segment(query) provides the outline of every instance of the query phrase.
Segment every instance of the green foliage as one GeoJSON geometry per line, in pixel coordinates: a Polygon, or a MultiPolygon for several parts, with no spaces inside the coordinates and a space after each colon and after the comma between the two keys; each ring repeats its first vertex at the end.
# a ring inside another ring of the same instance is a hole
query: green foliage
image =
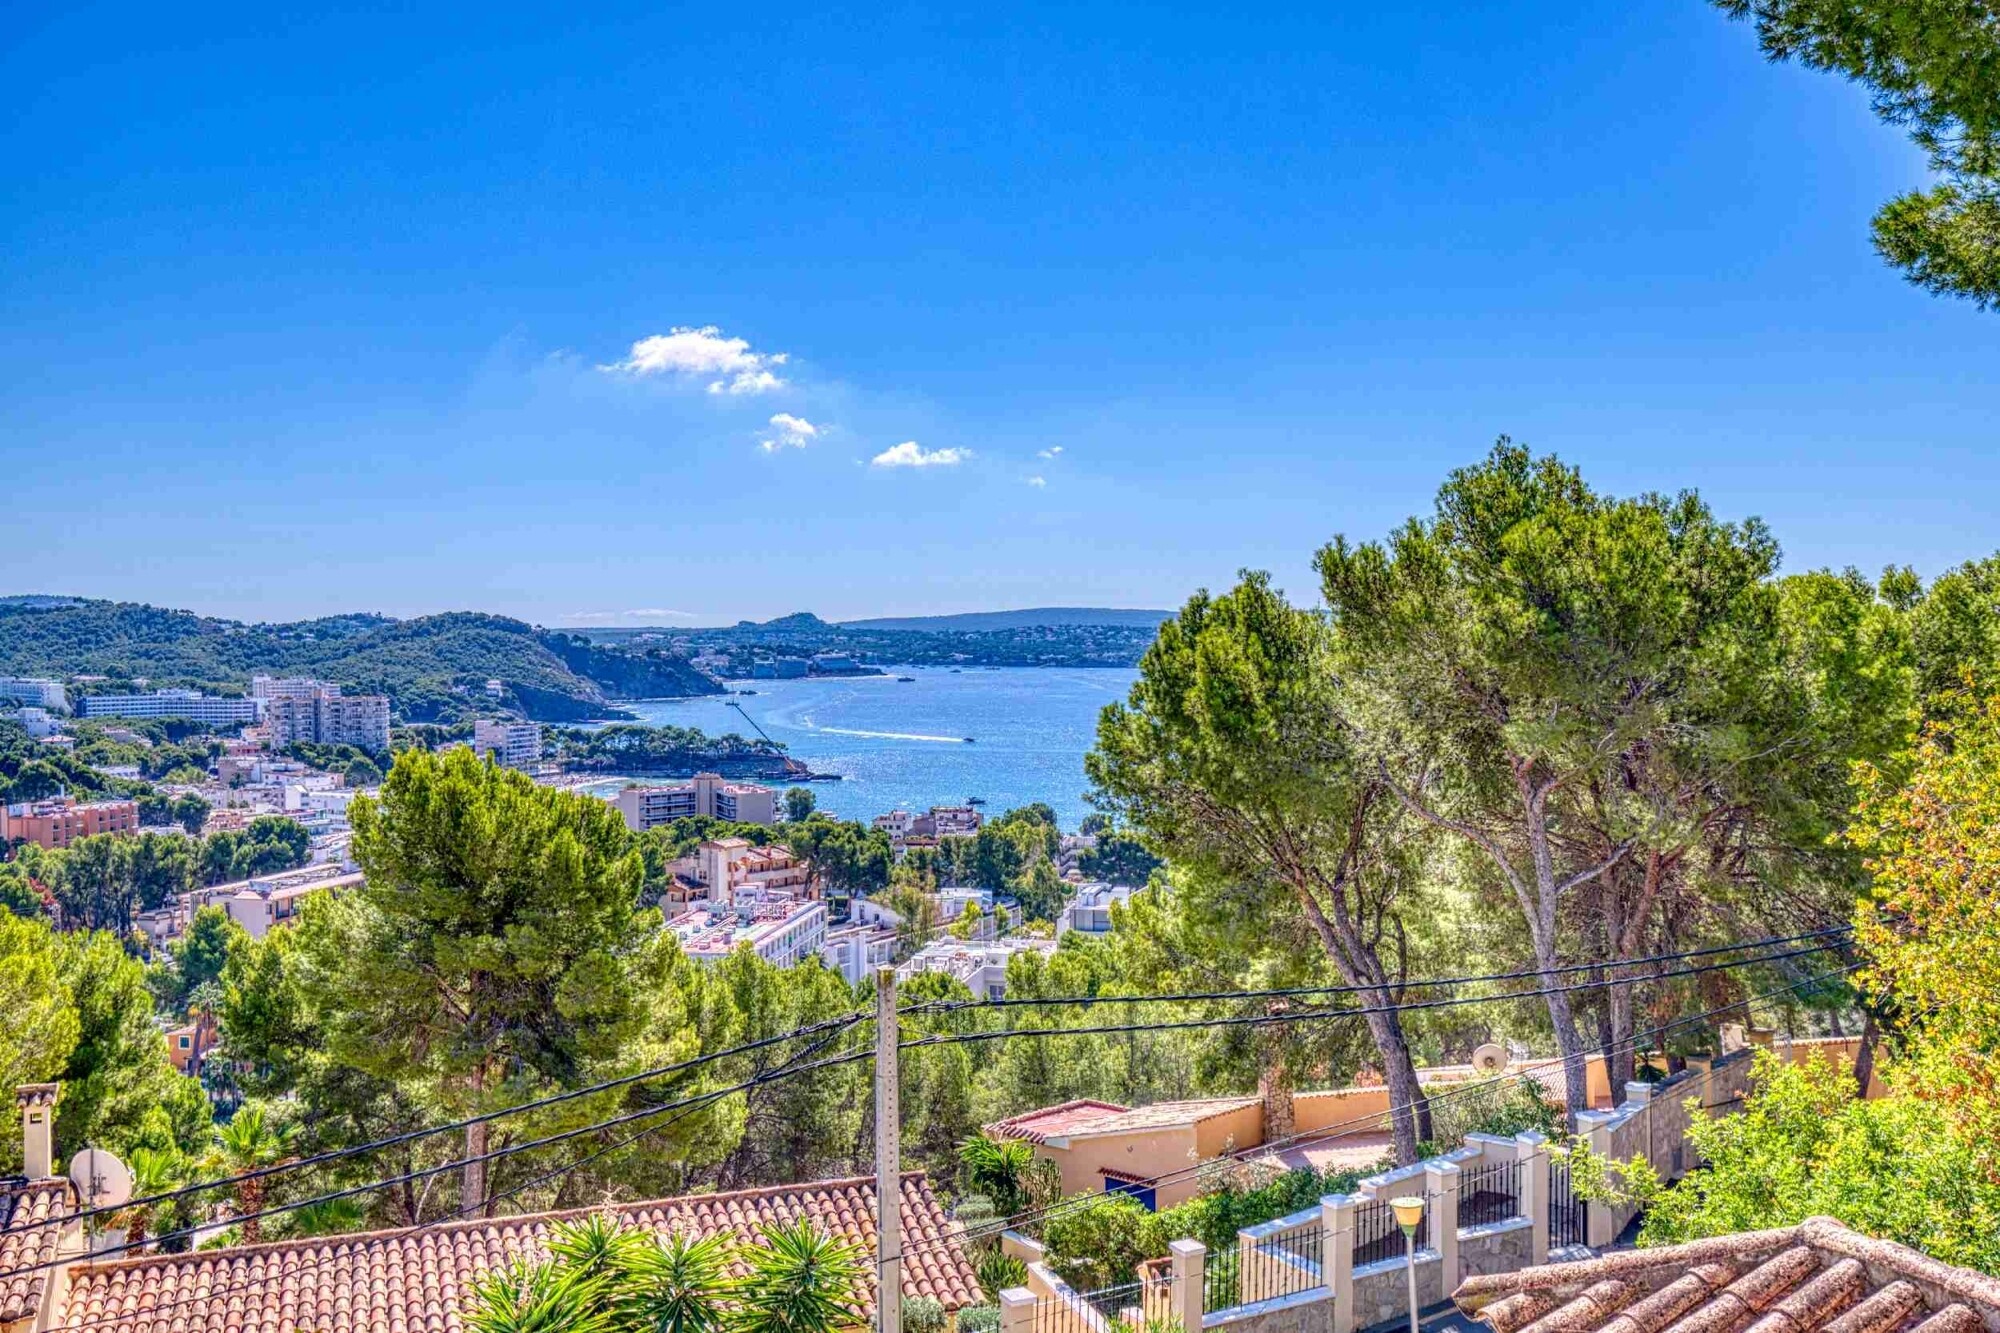
{"type": "MultiPolygon", "coordinates": [[[[958,1311],[956,1321],[957,1333],[999,1333],[1001,1316],[997,1303],[964,1307],[958,1311]]],[[[1022,1265],[1022,1277],[1025,1282],[1025,1265],[1022,1265]]]]}
{"type": "Polygon", "coordinates": [[[1981,0],[1712,0],[1733,18],[1754,20],[1762,49],[1773,61],[1795,59],[1809,67],[1841,74],[1869,89],[1875,112],[1886,122],[1906,128],[1942,181],[1932,188],[1905,194],[1887,203],[1873,221],[1875,245],[1882,256],[1928,292],[1968,298],[1984,309],[2000,304],[2000,40],[1991,5],[1981,0]]]}
{"type": "Polygon", "coordinates": [[[1032,1146],[1019,1139],[995,1139],[982,1134],[966,1138],[959,1147],[959,1156],[966,1188],[987,1195],[1000,1217],[1011,1217],[1025,1208],[1024,1177],[1034,1158],[1032,1146]]]}
{"type": "Polygon", "coordinates": [[[537,1264],[520,1257],[476,1279],[464,1315],[464,1324],[473,1333],[613,1333],[617,1326],[600,1293],[602,1284],[589,1274],[553,1264],[537,1264]]]}
{"type": "Polygon", "coordinates": [[[1751,1091],[1740,1114],[1692,1118],[1689,1140],[1708,1166],[1666,1186],[1643,1158],[1630,1167],[1574,1157],[1596,1197],[1629,1197],[1646,1205],[1640,1244],[1667,1244],[1728,1233],[1790,1225],[1815,1215],[1831,1215],[1858,1231],[1911,1246],[1946,1262],[2000,1273],[2000,1188],[1991,1169],[1991,1145],[1965,1137],[1938,1103],[1905,1096],[1859,1101],[1850,1074],[1830,1061],[1789,1064],[1759,1052],[1751,1091]]]}
{"type": "Polygon", "coordinates": [[[904,1299],[901,1309],[901,1327],[904,1333],[943,1333],[947,1323],[946,1313],[941,1303],[934,1298],[923,1296],[915,1296],[904,1299]]]}
{"type": "Polygon", "coordinates": [[[242,832],[223,830],[209,836],[202,844],[198,872],[203,884],[213,885],[276,873],[306,865],[310,855],[310,835],[298,822],[282,816],[257,816],[242,832]]]}
{"type": "MultiPolygon", "coordinates": [[[[0,914],[0,1080],[10,1087],[53,1080],[67,1068],[80,1036],[80,1022],[62,976],[60,940],[44,921],[0,914]]],[[[0,1169],[19,1170],[21,1146],[16,1135],[0,1139],[0,1169]]]]}
{"type": "MultiPolygon", "coordinates": [[[[977,1274],[982,1291],[996,1306],[1001,1292],[1026,1285],[1028,1277],[1026,1262],[995,1247],[979,1260],[977,1274]]],[[[961,1313],[961,1331],[965,1321],[961,1313]]]]}
{"type": "Polygon", "coordinates": [[[1432,1147],[1445,1152],[1464,1144],[1468,1135],[1476,1133],[1510,1137],[1531,1129],[1552,1138],[1562,1135],[1562,1108],[1551,1103],[1541,1082],[1525,1076],[1510,1082],[1484,1082],[1465,1089],[1433,1090],[1432,1102],[1433,1130],[1432,1147]]]}
{"type": "Polygon", "coordinates": [[[65,1086],[56,1125],[57,1154],[65,1158],[83,1145],[97,1145],[122,1153],[141,1137],[151,1112],[170,1101],[180,1080],[168,1061],[165,1040],[153,1019],[154,1004],[143,965],[126,954],[120,938],[108,932],[92,931],[62,936],[57,951],[59,973],[75,1013],[77,1039],[58,1077],[65,1086]]]}
{"type": "Polygon", "coordinates": [[[546,750],[573,771],[597,771],[630,775],[683,776],[706,769],[731,768],[746,761],[763,761],[763,767],[774,767],[784,747],[759,738],[747,740],[734,732],[714,738],[695,728],[618,724],[587,730],[559,727],[548,729],[546,750]]]}
{"type": "Polygon", "coordinates": [[[231,951],[239,940],[248,940],[248,935],[221,906],[210,904],[197,909],[183,935],[172,947],[175,977],[174,1010],[183,1011],[193,997],[204,988],[220,985],[231,951]]]}
{"type": "Polygon", "coordinates": [[[819,1333],[860,1323],[858,1312],[866,1269],[860,1248],[821,1232],[808,1217],[772,1226],[761,1245],[747,1246],[744,1255],[748,1268],[735,1294],[739,1305],[733,1323],[738,1333],[819,1333]]]}
{"type": "Polygon", "coordinates": [[[783,796],[783,806],[786,820],[792,822],[804,821],[813,813],[816,805],[816,794],[809,787],[793,786],[786,789],[783,796]]]}
{"type": "Polygon", "coordinates": [[[1132,834],[1116,830],[1107,830],[1099,834],[1096,846],[1085,851],[1079,858],[1079,868],[1086,877],[1123,885],[1144,885],[1155,870],[1165,863],[1148,850],[1142,840],[1132,834]]]}

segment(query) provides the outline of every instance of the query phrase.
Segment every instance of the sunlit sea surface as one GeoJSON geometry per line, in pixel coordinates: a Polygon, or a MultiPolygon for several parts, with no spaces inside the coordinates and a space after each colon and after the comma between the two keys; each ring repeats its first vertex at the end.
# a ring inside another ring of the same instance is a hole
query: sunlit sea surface
{"type": "Polygon", "coordinates": [[[732,682],[730,687],[756,694],[624,704],[647,723],[698,728],[709,734],[755,735],[724,699],[740,704],[771,737],[816,771],[839,773],[842,781],[812,783],[819,807],[839,817],[865,819],[898,807],[917,810],[982,797],[992,813],[1035,800],[1054,806],[1065,829],[1074,828],[1088,812],[1083,756],[1093,743],[1098,713],[1105,704],[1123,699],[1137,673],[1125,669],[899,668],[887,676],[732,682]]]}

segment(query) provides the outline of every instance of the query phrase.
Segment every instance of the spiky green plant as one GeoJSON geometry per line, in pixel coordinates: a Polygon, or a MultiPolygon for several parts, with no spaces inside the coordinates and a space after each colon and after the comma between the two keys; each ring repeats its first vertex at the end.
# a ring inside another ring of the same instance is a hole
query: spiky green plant
{"type": "Polygon", "coordinates": [[[468,1333],[613,1333],[615,1325],[605,1305],[602,1280],[560,1263],[535,1263],[520,1259],[480,1277],[474,1284],[463,1318],[468,1333]]]}
{"type": "Polygon", "coordinates": [[[719,1333],[726,1325],[726,1303],[738,1285],[730,1275],[731,1244],[725,1236],[690,1237],[677,1232],[657,1244],[645,1246],[635,1267],[623,1306],[628,1328],[634,1333],[719,1333]]]}
{"type": "Polygon", "coordinates": [[[762,1245],[749,1246],[744,1255],[749,1269],[736,1290],[737,1303],[732,1321],[739,1333],[824,1333],[858,1325],[865,1269],[860,1248],[820,1230],[808,1217],[771,1227],[762,1245]]]}

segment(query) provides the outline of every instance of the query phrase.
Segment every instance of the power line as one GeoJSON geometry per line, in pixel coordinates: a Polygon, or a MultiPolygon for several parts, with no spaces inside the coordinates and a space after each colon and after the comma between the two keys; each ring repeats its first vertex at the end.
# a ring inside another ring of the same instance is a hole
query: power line
{"type": "MultiPolygon", "coordinates": [[[[863,1010],[822,1021],[784,1033],[733,1047],[439,1125],[409,1131],[275,1165],[181,1187],[132,1200],[117,1207],[91,1208],[69,1216],[74,1221],[180,1199],[191,1195],[302,1170],[524,1113],[663,1077],[727,1058],[738,1056],[835,1027],[843,1028],[871,1017],[863,1010]]],[[[0,1238],[37,1228],[35,1223],[0,1228],[0,1238]]]]}
{"type": "MultiPolygon", "coordinates": [[[[501,1159],[692,1105],[716,1100],[734,1093],[746,1091],[772,1079],[775,1075],[768,1073],[728,1086],[669,1103],[643,1108],[538,1139],[450,1161],[233,1217],[228,1223],[236,1224],[285,1214],[318,1204],[328,1203],[451,1172],[473,1164],[501,1159]]],[[[865,1050],[823,1059],[782,1071],[786,1077],[872,1058],[873,1052],[865,1050]]],[[[194,1236],[211,1224],[203,1224],[153,1236],[143,1243],[157,1243],[194,1236]]],[[[63,1259],[0,1272],[0,1277],[18,1277],[53,1268],[73,1260],[63,1259]]],[[[136,1246],[129,1242],[96,1251],[92,1257],[121,1253],[136,1246]]],[[[60,1219],[66,1223],[75,1219],[72,1214],[60,1219]]],[[[862,1021],[858,1016],[850,1021],[849,1026],[862,1021]]]]}
{"type": "MultiPolygon", "coordinates": [[[[396,1239],[407,1239],[421,1233],[463,1219],[501,1199],[512,1198],[549,1181],[582,1168],[649,1135],[664,1130],[735,1089],[724,1089],[698,1095],[688,1106],[660,1124],[646,1127],[623,1139],[517,1185],[423,1223],[396,1230],[396,1239]]],[[[214,1287],[139,1311],[123,1313],[77,1324],[65,1324],[60,1333],[70,1333],[107,1324],[123,1323],[136,1314],[150,1319],[159,1312],[243,1292],[275,1279],[270,1276],[248,1279],[231,1286],[214,1287]]],[[[797,1063],[821,1050],[854,1025],[850,1023],[827,1034],[808,1049],[750,1081],[754,1084],[773,1081],[818,1067],[797,1063]]],[[[285,1271],[284,1277],[289,1278],[327,1263],[327,1258],[319,1258],[285,1271]]],[[[656,1114],[673,1108],[649,1108],[656,1114]]],[[[339,1240],[338,1235],[318,1239],[339,1240]]]]}
{"type": "MultiPolygon", "coordinates": [[[[1664,954],[1527,969],[1504,973],[1395,981],[1250,990],[1222,990],[1160,994],[1033,997],[924,1001],[898,1011],[905,1014],[1036,1006],[1179,1002],[1276,998],[1430,988],[1531,979],[1607,968],[1622,969],[1748,950],[1851,933],[1854,927],[1845,925],[1812,932],[1664,954]]],[[[1589,983],[1589,989],[1656,979],[1655,973],[1626,977],[1614,977],[1589,983]]]]}
{"type": "MultiPolygon", "coordinates": [[[[1418,1102],[1393,1104],[1383,1112],[1354,1117],[1312,1130],[1298,1133],[1168,1172],[1141,1182],[1156,1187],[1216,1171],[1218,1164],[1268,1154],[1274,1149],[1289,1148],[1344,1137],[1359,1125],[1377,1124],[1399,1112],[1417,1109],[1418,1102]]],[[[1639,1032],[1608,1049],[1608,1053],[1637,1048],[1646,1039],[1736,1010],[1775,996],[1797,991],[1850,974],[1864,964],[1856,962],[1639,1032]]],[[[1564,1064],[1561,1057],[1555,1057],[1530,1070],[1510,1071],[1485,1080],[1469,1081],[1423,1099],[1429,1105],[1464,1096],[1499,1083],[1521,1079],[1564,1064]]],[[[1008,1219],[1010,1226],[1042,1221],[1090,1206],[1102,1198],[1102,1194],[1077,1194],[1008,1219]]],[[[900,1258],[940,1248],[941,1241],[906,1248],[900,1258]]]]}
{"type": "MultiPolygon", "coordinates": [[[[984,1032],[931,1035],[899,1043],[904,1048],[981,1042],[1021,1037],[1098,1035],[1310,1021],[1325,1018],[1356,1017],[1508,1002],[1602,988],[1599,981],[1495,995],[1455,997],[1351,1008],[1325,1007],[1280,1014],[1230,1015],[1164,1022],[1117,1024],[1067,1028],[1000,1029],[984,1032]]],[[[1829,951],[1833,945],[1820,945],[1761,957],[1654,973],[1643,979],[1658,981],[1780,961],[1829,951]]],[[[1122,1000],[1114,997],[1097,1003],[1116,1004],[1122,1000]]]]}

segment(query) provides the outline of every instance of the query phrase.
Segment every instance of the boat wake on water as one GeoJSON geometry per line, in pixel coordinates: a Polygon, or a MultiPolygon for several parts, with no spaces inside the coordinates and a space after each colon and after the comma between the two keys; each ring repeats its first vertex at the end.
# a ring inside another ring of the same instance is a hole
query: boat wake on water
{"type": "Polygon", "coordinates": [[[814,728],[822,733],[867,738],[891,739],[931,743],[954,744],[968,743],[969,738],[961,737],[830,727],[814,728]]]}

